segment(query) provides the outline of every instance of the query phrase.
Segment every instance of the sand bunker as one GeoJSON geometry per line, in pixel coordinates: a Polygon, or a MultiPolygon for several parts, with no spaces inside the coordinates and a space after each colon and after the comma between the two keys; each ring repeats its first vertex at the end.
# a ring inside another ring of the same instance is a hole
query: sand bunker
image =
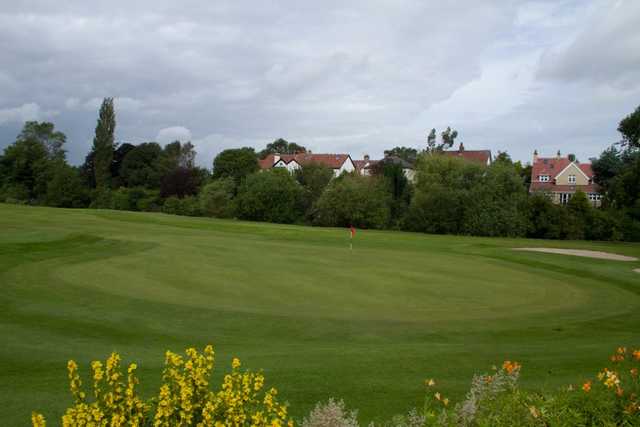
{"type": "MultiPolygon", "coordinates": [[[[515,248],[513,250],[538,252],[560,254],[593,258],[622,261],[637,261],[637,258],[633,257],[598,251],[570,249],[548,248],[515,248]]],[[[640,269],[636,269],[635,272],[640,272],[640,269]]]]}
{"type": "Polygon", "coordinates": [[[632,270],[637,273],[640,273],[640,268],[636,269],[632,270]]]}

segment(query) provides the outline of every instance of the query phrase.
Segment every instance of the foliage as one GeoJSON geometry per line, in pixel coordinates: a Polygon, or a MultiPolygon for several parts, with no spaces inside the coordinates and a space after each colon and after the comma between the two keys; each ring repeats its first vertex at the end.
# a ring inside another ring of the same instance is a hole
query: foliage
{"type": "Polygon", "coordinates": [[[236,149],[230,149],[224,150],[217,155],[213,162],[213,179],[229,177],[233,178],[238,186],[246,176],[258,171],[259,167],[257,157],[253,148],[247,147],[236,149]]]}
{"type": "Polygon", "coordinates": [[[305,147],[297,144],[293,142],[289,142],[284,139],[280,138],[271,143],[267,144],[266,148],[260,151],[258,155],[259,158],[262,159],[266,158],[269,154],[287,154],[306,153],[307,151],[305,147]]]}
{"type": "Polygon", "coordinates": [[[63,161],[57,161],[51,168],[52,172],[51,177],[47,184],[46,199],[46,204],[50,206],[72,208],[81,208],[89,206],[89,190],[84,185],[79,170],[68,165],[63,161]]]}
{"type": "Polygon", "coordinates": [[[201,216],[202,212],[198,198],[194,196],[188,196],[183,198],[179,198],[175,196],[171,196],[166,199],[162,208],[162,212],[169,214],[188,216],[201,216]]]}
{"type": "Polygon", "coordinates": [[[371,171],[372,175],[379,177],[385,182],[388,191],[391,196],[390,204],[391,227],[398,227],[405,218],[412,195],[412,188],[404,170],[412,166],[399,157],[389,155],[379,161],[373,166],[371,171]]]}
{"type": "Polygon", "coordinates": [[[167,172],[161,179],[160,188],[161,197],[166,197],[173,196],[182,197],[196,195],[207,177],[207,171],[200,168],[179,166],[167,172]]]}
{"type": "Polygon", "coordinates": [[[233,216],[233,200],[236,189],[235,182],[231,177],[214,180],[206,185],[201,189],[199,196],[200,205],[203,215],[208,216],[222,218],[229,218],[233,216]]]}
{"type": "MultiPolygon", "coordinates": [[[[105,426],[153,426],[157,427],[190,426],[209,427],[225,425],[232,426],[293,426],[293,421],[288,417],[287,405],[278,402],[276,388],[265,389],[265,377],[260,373],[240,370],[241,364],[238,358],[233,359],[231,373],[225,375],[219,390],[212,391],[210,386],[214,363],[214,349],[208,344],[201,353],[194,348],[187,348],[184,356],[167,351],[160,389],[157,397],[146,401],[138,393],[139,380],[136,375],[137,364],[130,363],[125,374],[122,370],[120,354],[113,352],[104,364],[100,361],[92,361],[92,397],[84,390],[77,363],[71,359],[68,363],[68,374],[73,403],[66,411],[62,418],[62,425],[66,427],[86,425],[105,426]]],[[[33,413],[32,422],[33,427],[45,427],[45,420],[43,414],[33,413]]]]}
{"type": "Polygon", "coordinates": [[[385,157],[393,156],[401,159],[413,165],[417,160],[419,154],[417,149],[410,147],[401,146],[397,146],[389,150],[385,150],[384,153],[385,157]]]}
{"type": "Polygon", "coordinates": [[[314,215],[313,222],[318,225],[340,227],[352,226],[362,228],[383,228],[388,224],[390,217],[390,196],[382,180],[375,177],[365,177],[357,175],[347,174],[333,180],[314,206],[314,215]]]}
{"type": "Polygon", "coordinates": [[[93,142],[93,165],[96,187],[103,190],[111,185],[111,166],[113,159],[113,154],[115,146],[114,139],[115,126],[116,126],[113,98],[104,98],[99,111],[99,116],[95,131],[95,136],[93,142]]]}
{"type": "Polygon", "coordinates": [[[623,140],[623,144],[631,148],[640,148],[640,106],[638,106],[635,111],[627,116],[621,120],[617,129],[622,135],[623,140]]]}
{"type": "Polygon", "coordinates": [[[124,157],[120,171],[120,176],[124,184],[129,187],[134,187],[138,186],[153,189],[159,188],[163,170],[162,172],[160,165],[160,161],[162,154],[162,149],[159,144],[152,142],[146,142],[138,145],[133,149],[124,157]]]}
{"type": "Polygon", "coordinates": [[[410,205],[406,225],[409,230],[433,233],[447,233],[458,234],[463,232],[465,212],[475,197],[474,190],[481,179],[484,167],[452,157],[426,155],[419,160],[416,172],[416,178],[415,193],[410,205]]]}
{"type": "Polygon", "coordinates": [[[303,188],[304,192],[303,196],[304,202],[304,211],[308,213],[308,215],[312,215],[312,209],[313,205],[320,197],[334,176],[333,170],[322,164],[314,162],[305,163],[294,172],[294,177],[303,188]]]}
{"type": "Polygon", "coordinates": [[[157,190],[150,190],[143,187],[138,187],[130,188],[120,187],[120,188],[111,192],[111,208],[118,210],[143,211],[159,211],[162,204],[159,194],[157,190]]]}
{"type": "MultiPolygon", "coordinates": [[[[121,172],[123,161],[127,154],[136,148],[136,146],[132,144],[128,143],[124,143],[117,145],[117,146],[113,154],[113,158],[111,166],[112,186],[113,188],[117,188],[121,186],[125,185],[125,183],[121,177],[121,172]]],[[[92,162],[91,158],[85,159],[85,164],[88,162],[92,162]]],[[[87,167],[92,168],[92,165],[87,165],[87,167]]],[[[93,153],[89,153],[90,156],[93,153]]],[[[95,187],[95,184],[92,186],[95,187]]]]}
{"type": "Polygon", "coordinates": [[[457,131],[448,127],[445,131],[441,132],[441,141],[439,144],[437,143],[436,132],[435,128],[431,129],[427,137],[427,143],[425,152],[431,154],[438,153],[446,150],[452,147],[458,135],[457,131]]]}
{"type": "Polygon", "coordinates": [[[235,203],[235,211],[238,218],[252,220],[282,223],[293,223],[301,219],[303,212],[303,189],[287,170],[274,169],[249,175],[239,188],[235,203]]]}
{"type": "Polygon", "coordinates": [[[46,203],[48,186],[54,172],[60,163],[65,161],[63,145],[66,139],[64,134],[55,130],[53,124],[46,122],[41,123],[32,121],[25,124],[15,143],[5,148],[4,153],[0,158],[0,198],[31,203],[46,203]]]}

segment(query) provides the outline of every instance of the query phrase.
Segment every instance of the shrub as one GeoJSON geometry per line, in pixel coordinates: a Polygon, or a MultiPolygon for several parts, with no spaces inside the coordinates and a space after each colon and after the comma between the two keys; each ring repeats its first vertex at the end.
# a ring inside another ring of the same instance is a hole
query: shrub
{"type": "Polygon", "coordinates": [[[156,190],[149,190],[141,187],[127,188],[121,187],[111,193],[112,208],[118,210],[143,211],[158,211],[161,204],[158,191],[156,190]]]}
{"type": "MultiPolygon", "coordinates": [[[[231,373],[225,375],[221,387],[216,391],[211,391],[210,384],[214,361],[214,348],[209,344],[201,354],[194,348],[187,349],[184,356],[167,351],[161,385],[157,398],[144,401],[137,392],[138,379],[135,374],[137,367],[135,363],[129,365],[125,375],[120,366],[120,356],[115,352],[103,363],[99,361],[92,362],[92,394],[84,391],[77,364],[71,360],[68,364],[68,374],[73,402],[62,417],[62,425],[67,426],[85,425],[108,426],[154,426],[159,427],[182,426],[198,426],[205,427],[223,425],[241,426],[245,425],[278,427],[286,425],[293,426],[292,420],[288,418],[287,405],[278,403],[276,389],[265,389],[265,377],[260,373],[240,370],[241,364],[237,358],[233,359],[231,373]]],[[[31,416],[33,427],[45,427],[45,419],[41,414],[35,413],[31,416]]]]}
{"type": "Polygon", "coordinates": [[[357,414],[357,410],[348,411],[343,401],[341,400],[337,401],[331,398],[326,403],[318,402],[308,416],[303,419],[302,427],[358,427],[357,414]]]}
{"type": "Polygon", "coordinates": [[[201,214],[200,205],[197,198],[193,196],[186,197],[182,199],[172,196],[165,200],[162,211],[169,214],[189,216],[200,216],[201,214]]]}

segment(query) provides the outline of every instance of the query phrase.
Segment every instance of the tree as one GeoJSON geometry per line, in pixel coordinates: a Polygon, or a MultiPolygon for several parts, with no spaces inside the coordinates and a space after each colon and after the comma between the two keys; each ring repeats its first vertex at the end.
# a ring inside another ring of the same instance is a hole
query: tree
{"type": "Polygon", "coordinates": [[[452,147],[458,135],[457,131],[448,127],[445,131],[441,132],[441,142],[439,145],[437,142],[436,133],[436,129],[431,129],[430,133],[428,134],[426,152],[432,154],[441,152],[446,150],[452,147]]]}
{"type": "Polygon", "coordinates": [[[233,198],[236,191],[235,183],[233,178],[228,177],[215,180],[204,186],[200,192],[199,197],[201,209],[202,213],[207,216],[222,218],[229,218],[233,216],[233,198]]]}
{"type": "Polygon", "coordinates": [[[530,196],[528,200],[528,208],[527,208],[529,223],[529,227],[527,231],[527,237],[547,239],[559,239],[563,238],[563,228],[567,221],[567,214],[565,209],[561,206],[554,204],[548,195],[543,193],[535,193],[530,196]]]}
{"type": "Polygon", "coordinates": [[[52,167],[51,179],[47,182],[46,203],[49,206],[71,208],[82,208],[89,206],[89,196],[87,187],[85,187],[81,176],[79,170],[68,165],[63,161],[58,160],[52,167]]]}
{"type": "Polygon", "coordinates": [[[47,185],[52,175],[54,165],[60,162],[64,162],[64,151],[62,147],[66,139],[63,133],[55,131],[54,125],[50,123],[26,122],[15,143],[9,146],[4,150],[4,154],[0,159],[0,166],[2,182],[0,182],[1,192],[6,198],[33,203],[45,202],[47,190],[47,185]]]}
{"type": "Polygon", "coordinates": [[[387,155],[386,157],[375,164],[371,169],[372,175],[380,178],[385,184],[390,195],[390,213],[393,225],[399,225],[404,218],[410,202],[411,196],[411,186],[408,179],[405,175],[404,169],[412,167],[409,163],[399,157],[387,155]]]}
{"type": "Polygon", "coordinates": [[[160,187],[162,172],[160,162],[162,154],[162,149],[159,144],[152,142],[147,142],[136,146],[133,150],[129,151],[123,160],[120,172],[120,176],[124,184],[129,187],[135,187],[139,186],[151,189],[156,189],[160,187]]]}
{"type": "Polygon", "coordinates": [[[123,161],[127,154],[136,148],[136,146],[132,144],[128,143],[124,143],[117,145],[117,146],[113,154],[113,158],[111,166],[112,186],[115,188],[119,187],[125,184],[121,178],[121,172],[123,161]]]}
{"type": "Polygon", "coordinates": [[[624,118],[620,122],[617,130],[622,134],[623,140],[623,144],[628,146],[631,148],[640,148],[640,106],[638,106],[635,111],[624,118]]]}
{"type": "Polygon", "coordinates": [[[453,157],[427,155],[419,160],[416,172],[417,177],[414,194],[407,215],[406,228],[415,231],[444,234],[458,234],[463,232],[465,215],[466,210],[472,208],[475,196],[475,187],[482,177],[485,167],[453,157]]]}
{"type": "MultiPolygon", "coordinates": [[[[385,157],[394,156],[392,157],[397,157],[411,164],[415,164],[417,159],[418,153],[417,149],[409,147],[401,147],[397,146],[389,150],[385,150],[384,153],[385,157]]],[[[435,130],[433,130],[434,134],[435,136],[435,130]]]]}
{"type": "Polygon", "coordinates": [[[235,200],[236,204],[236,213],[239,218],[249,220],[282,223],[292,223],[301,219],[303,213],[302,206],[303,189],[287,170],[273,169],[260,173],[255,173],[246,177],[239,189],[235,200]]]}
{"type": "Polygon", "coordinates": [[[314,207],[314,223],[323,226],[346,227],[352,226],[360,228],[383,228],[389,223],[390,215],[389,205],[390,201],[390,196],[383,181],[377,177],[366,177],[354,174],[347,174],[333,180],[318,200],[314,207]]]}
{"type": "Polygon", "coordinates": [[[260,151],[259,156],[260,159],[264,159],[267,155],[272,154],[290,154],[303,153],[307,152],[306,148],[293,142],[289,142],[284,139],[280,138],[271,143],[267,144],[266,148],[260,151]]]}
{"type": "Polygon", "coordinates": [[[227,177],[231,177],[235,180],[237,185],[247,176],[252,173],[258,171],[259,167],[258,161],[254,149],[249,147],[245,147],[237,149],[228,149],[223,151],[216,156],[213,163],[213,178],[215,179],[227,177]]]}
{"type": "Polygon", "coordinates": [[[104,98],[103,102],[100,108],[99,115],[95,131],[92,151],[94,152],[93,161],[93,165],[96,187],[101,190],[110,188],[111,174],[111,168],[115,146],[114,143],[114,134],[116,125],[113,98],[104,98]]]}
{"type": "Polygon", "coordinates": [[[17,139],[20,141],[28,140],[37,141],[45,147],[49,160],[65,160],[65,151],[62,147],[66,141],[66,135],[60,131],[56,131],[53,123],[47,122],[27,121],[17,139]]]}
{"type": "Polygon", "coordinates": [[[195,162],[196,152],[192,143],[190,141],[183,144],[179,141],[175,141],[166,145],[163,150],[165,167],[168,170],[179,168],[186,168],[190,169],[195,167],[195,162]]]}
{"type": "Polygon", "coordinates": [[[334,176],[333,170],[322,164],[314,162],[304,163],[300,168],[295,171],[294,176],[297,181],[304,188],[304,211],[310,213],[309,211],[315,202],[321,195],[334,176]]]}
{"type": "Polygon", "coordinates": [[[198,168],[189,168],[180,166],[167,173],[161,178],[160,191],[161,197],[176,196],[180,198],[197,194],[200,187],[206,178],[206,171],[198,168]]]}

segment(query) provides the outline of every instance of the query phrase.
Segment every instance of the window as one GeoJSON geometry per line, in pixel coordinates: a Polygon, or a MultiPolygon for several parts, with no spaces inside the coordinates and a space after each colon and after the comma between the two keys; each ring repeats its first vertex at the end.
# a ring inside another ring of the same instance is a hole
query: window
{"type": "Polygon", "coordinates": [[[571,197],[571,194],[569,193],[560,193],[560,203],[564,205],[567,204],[571,197]]]}
{"type": "Polygon", "coordinates": [[[569,184],[575,184],[576,182],[576,175],[570,175],[569,174],[568,179],[569,184]]]}
{"type": "Polygon", "coordinates": [[[539,181],[542,182],[549,182],[550,176],[548,175],[539,175],[538,178],[539,181]]]}
{"type": "Polygon", "coordinates": [[[601,200],[601,195],[597,193],[589,193],[588,196],[590,201],[597,201],[601,200]]]}

